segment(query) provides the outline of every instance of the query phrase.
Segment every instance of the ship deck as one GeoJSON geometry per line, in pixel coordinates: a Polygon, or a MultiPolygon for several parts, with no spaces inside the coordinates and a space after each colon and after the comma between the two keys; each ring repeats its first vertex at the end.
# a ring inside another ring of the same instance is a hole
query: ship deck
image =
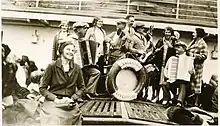
{"type": "Polygon", "coordinates": [[[82,112],[83,116],[83,124],[112,124],[110,125],[117,124],[134,124],[155,125],[171,125],[176,123],[169,121],[169,120],[166,114],[166,110],[162,105],[158,104],[154,104],[149,102],[135,101],[128,101],[130,102],[124,101],[115,101],[117,100],[112,101],[109,99],[104,98],[102,99],[87,100],[82,103],[78,104],[82,112]]]}

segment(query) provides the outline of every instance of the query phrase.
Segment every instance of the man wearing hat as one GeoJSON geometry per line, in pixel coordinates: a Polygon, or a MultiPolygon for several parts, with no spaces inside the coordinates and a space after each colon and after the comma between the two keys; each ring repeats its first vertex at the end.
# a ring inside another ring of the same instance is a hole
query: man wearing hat
{"type": "Polygon", "coordinates": [[[73,24],[73,29],[74,31],[72,35],[70,36],[77,50],[77,51],[74,58],[74,62],[81,66],[83,73],[84,78],[86,86],[86,90],[85,91],[86,95],[90,100],[92,96],[93,97],[99,96],[98,95],[96,91],[99,80],[99,79],[101,75],[100,71],[96,68],[89,66],[83,66],[82,61],[83,60],[80,53],[81,53],[81,47],[80,42],[84,41],[85,43],[85,39],[84,38],[87,31],[89,27],[90,26],[86,23],[81,22],[77,22],[73,24]]]}
{"type": "Polygon", "coordinates": [[[55,61],[59,56],[60,55],[58,51],[60,46],[60,44],[64,42],[67,37],[68,39],[68,37],[70,34],[69,30],[69,26],[67,25],[69,25],[69,21],[63,20],[65,21],[61,21],[61,23],[58,27],[62,28],[61,29],[55,36],[54,38],[52,52],[52,60],[55,61]]]}
{"type": "Polygon", "coordinates": [[[127,21],[124,19],[117,19],[116,22],[116,31],[115,31],[108,35],[108,36],[110,39],[110,48],[109,59],[108,63],[111,64],[112,64],[117,60],[120,58],[121,58],[125,55],[126,49],[125,51],[125,46],[127,39],[128,39],[125,31],[126,23],[127,21]]]}
{"type": "MultiPolygon", "coordinates": [[[[164,76],[169,88],[166,88],[167,92],[169,92],[168,90],[170,89],[173,94],[174,96],[174,100],[172,101],[176,100],[177,101],[177,105],[182,106],[184,105],[184,101],[186,96],[186,87],[189,86],[190,82],[191,75],[194,73],[193,58],[193,57],[186,56],[186,49],[187,45],[183,42],[179,41],[174,44],[174,48],[176,52],[176,56],[171,56],[168,60],[164,69],[164,76]],[[177,88],[179,88],[179,92],[177,96],[176,94],[177,92],[177,88]]],[[[170,93],[167,94],[169,94],[169,100],[170,98],[170,93]]],[[[168,105],[164,107],[168,107],[168,105]]]]}
{"type": "MultiPolygon", "coordinates": [[[[145,55],[148,51],[148,49],[150,46],[150,42],[148,42],[145,36],[145,24],[140,22],[138,22],[134,24],[134,28],[135,32],[133,36],[131,36],[131,40],[127,47],[129,52],[131,52],[131,53],[136,55],[140,59],[139,57],[141,57],[145,55]]],[[[139,93],[137,97],[139,98],[137,99],[142,99],[142,93],[139,93]]],[[[148,86],[146,83],[145,88],[147,89],[148,86]]],[[[145,91],[147,96],[147,90],[146,91],[145,89],[145,91]]]]}
{"type": "Polygon", "coordinates": [[[150,46],[150,43],[148,43],[144,35],[145,28],[145,24],[143,23],[136,23],[135,25],[134,23],[134,28],[135,32],[133,36],[131,38],[131,42],[128,47],[128,49],[131,53],[141,55],[145,53],[147,48],[150,46]]]}

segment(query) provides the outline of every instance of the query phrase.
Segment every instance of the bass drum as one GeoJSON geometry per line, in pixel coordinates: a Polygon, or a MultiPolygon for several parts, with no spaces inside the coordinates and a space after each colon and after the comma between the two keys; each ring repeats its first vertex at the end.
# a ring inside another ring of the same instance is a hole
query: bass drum
{"type": "Polygon", "coordinates": [[[146,80],[146,75],[145,68],[137,61],[133,59],[129,58],[124,58],[126,59],[121,59],[115,62],[110,70],[107,75],[106,82],[106,88],[109,94],[113,95],[116,99],[125,101],[129,101],[137,98],[137,94],[141,91],[146,80]]]}

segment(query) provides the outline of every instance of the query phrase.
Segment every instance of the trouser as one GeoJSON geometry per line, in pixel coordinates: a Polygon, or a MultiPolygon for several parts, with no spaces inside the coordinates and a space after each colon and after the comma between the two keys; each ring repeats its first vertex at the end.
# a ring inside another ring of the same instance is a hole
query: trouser
{"type": "Polygon", "coordinates": [[[94,93],[96,93],[96,89],[100,78],[101,73],[100,72],[98,69],[87,66],[88,67],[84,67],[83,69],[83,73],[85,80],[86,84],[86,88],[85,92],[88,93],[96,94],[94,93]]]}
{"type": "Polygon", "coordinates": [[[189,82],[182,80],[178,80],[173,83],[170,83],[166,85],[164,85],[162,86],[163,90],[163,100],[167,100],[168,102],[171,98],[169,90],[170,91],[171,91],[174,96],[174,99],[176,99],[181,102],[183,103],[185,99],[186,95],[186,89],[189,83],[189,82]],[[177,96],[177,88],[179,88],[179,92],[177,96]]]}

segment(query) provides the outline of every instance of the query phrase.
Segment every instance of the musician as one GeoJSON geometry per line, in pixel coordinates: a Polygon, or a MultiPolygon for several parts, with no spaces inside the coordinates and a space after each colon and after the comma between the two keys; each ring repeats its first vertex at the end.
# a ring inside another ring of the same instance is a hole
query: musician
{"type": "Polygon", "coordinates": [[[185,65],[184,69],[181,69],[179,64],[181,64],[178,62],[181,62],[180,58],[185,57],[186,57],[186,49],[187,45],[183,42],[177,42],[176,44],[175,42],[174,48],[176,52],[176,56],[171,56],[168,60],[164,69],[164,73],[165,79],[168,83],[167,83],[169,87],[170,88],[166,91],[169,92],[169,89],[170,89],[174,96],[175,99],[177,97],[177,105],[179,106],[183,106],[186,95],[186,88],[188,85],[189,87],[191,75],[194,73],[193,61],[192,64],[183,64],[185,65]],[[179,92],[177,96],[177,92],[177,88],[179,88],[179,92]]]}
{"type": "Polygon", "coordinates": [[[55,61],[56,61],[59,56],[60,55],[58,49],[59,51],[60,44],[63,43],[66,38],[70,35],[69,28],[69,21],[63,20],[65,21],[61,21],[61,24],[58,26],[62,29],[55,35],[53,42],[52,55],[52,60],[55,61]]]}
{"type": "MultiPolygon", "coordinates": [[[[136,55],[137,57],[141,57],[140,56],[145,54],[150,50],[148,50],[150,46],[150,42],[148,42],[144,35],[145,28],[145,24],[141,23],[135,23],[134,26],[135,32],[133,36],[131,38],[131,42],[129,44],[128,49],[130,53],[131,51],[131,53],[136,55]]],[[[138,95],[138,99],[140,99],[141,101],[142,97],[142,92],[138,95]]],[[[145,84],[145,88],[149,87],[147,86],[149,85],[145,84]]]]}
{"type": "Polygon", "coordinates": [[[194,60],[195,76],[192,77],[192,86],[194,87],[194,91],[196,95],[196,99],[195,104],[196,106],[200,105],[198,103],[198,96],[201,92],[202,80],[203,72],[204,62],[207,58],[208,52],[208,48],[206,43],[203,38],[206,37],[207,34],[205,33],[204,29],[200,28],[196,28],[194,32],[192,33],[193,39],[192,41],[187,48],[187,52],[186,54],[195,58],[194,60]]]}
{"type": "Polygon", "coordinates": [[[94,18],[92,22],[92,27],[88,29],[85,36],[85,40],[89,41],[88,40],[94,41],[98,43],[97,49],[98,53],[97,51],[97,57],[99,58],[104,55],[104,41],[106,36],[106,32],[105,31],[102,27],[103,25],[103,19],[100,17],[94,17],[94,18]]]}
{"type": "MultiPolygon", "coordinates": [[[[89,65],[90,66],[82,66],[82,68],[84,79],[86,84],[86,88],[85,92],[87,97],[90,99],[92,98],[90,97],[94,97],[98,96],[97,91],[96,91],[99,80],[101,75],[100,71],[96,68],[89,65]]],[[[87,23],[77,22],[73,24],[73,27],[74,31],[71,37],[73,41],[72,42],[76,44],[76,45],[85,40],[85,35],[89,26],[87,23]]],[[[81,46],[77,46],[79,47],[77,51],[76,55],[79,54],[81,46]]],[[[81,62],[80,64],[82,64],[81,62]]]]}
{"type": "Polygon", "coordinates": [[[145,25],[146,24],[140,23],[136,23],[134,26],[135,32],[133,36],[131,37],[131,41],[128,47],[129,52],[133,53],[134,54],[140,55],[144,54],[147,50],[147,49],[150,45],[146,39],[144,35],[145,25]]]}
{"type": "Polygon", "coordinates": [[[125,44],[127,40],[127,36],[126,38],[125,31],[124,31],[126,26],[126,22],[128,22],[124,19],[119,19],[116,21],[117,25],[116,23],[117,30],[108,35],[108,36],[110,39],[110,48],[109,59],[108,63],[111,64],[112,64],[117,60],[124,57],[125,59],[125,54],[127,50],[126,51],[125,44]]]}
{"type": "MultiPolygon", "coordinates": [[[[161,39],[157,42],[155,47],[156,49],[154,50],[155,54],[154,56],[155,56],[152,61],[152,63],[156,65],[159,70],[160,74],[158,76],[159,79],[157,80],[158,82],[154,84],[159,84],[156,86],[157,94],[156,92],[156,97],[151,101],[153,102],[157,102],[159,99],[159,94],[160,86],[158,85],[162,85],[162,89],[166,88],[165,87],[166,82],[164,80],[164,74],[163,70],[167,61],[170,57],[175,55],[175,51],[173,47],[172,39],[171,39],[174,34],[173,32],[173,28],[171,27],[166,27],[163,32],[164,35],[163,35],[162,39],[161,39]]],[[[169,92],[166,92],[166,90],[163,90],[163,104],[168,104],[169,98],[169,92]]]]}
{"type": "Polygon", "coordinates": [[[127,20],[125,31],[125,33],[128,33],[130,35],[128,36],[133,36],[135,32],[134,28],[133,27],[135,20],[135,19],[134,15],[128,15],[124,18],[127,20]]]}
{"type": "Polygon", "coordinates": [[[77,101],[81,96],[85,88],[82,71],[81,70],[80,66],[74,63],[73,61],[74,53],[76,52],[75,47],[73,43],[69,41],[65,41],[67,42],[62,43],[59,49],[59,53],[62,55],[57,60],[49,64],[45,71],[40,83],[40,92],[45,98],[45,100],[42,106],[42,110],[40,114],[40,120],[42,124],[59,125],[81,125],[82,123],[82,115],[78,107],[77,102],[77,101]],[[60,105],[65,105],[67,106],[74,105],[67,109],[63,108],[59,108],[60,105]]]}

